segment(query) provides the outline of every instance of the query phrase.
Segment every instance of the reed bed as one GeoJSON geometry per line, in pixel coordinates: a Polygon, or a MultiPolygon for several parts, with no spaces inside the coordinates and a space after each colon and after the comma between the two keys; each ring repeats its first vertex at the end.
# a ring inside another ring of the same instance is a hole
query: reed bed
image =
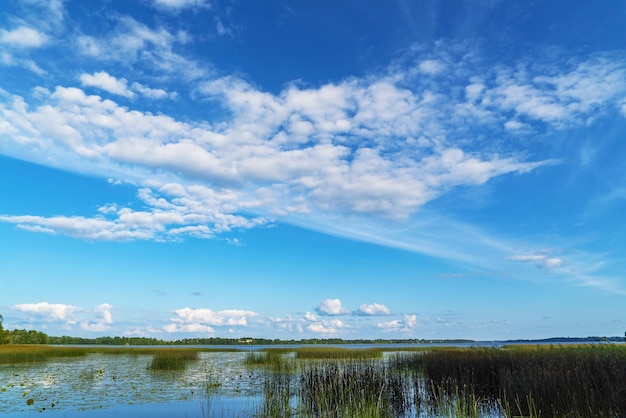
{"type": "Polygon", "coordinates": [[[404,380],[401,375],[389,373],[383,362],[372,360],[351,360],[342,362],[330,361],[311,363],[305,366],[301,372],[299,393],[300,409],[301,416],[316,417],[385,417],[403,416],[410,407],[408,381],[404,380]]]}
{"type": "Polygon", "coordinates": [[[79,348],[71,347],[60,347],[37,345],[0,345],[0,364],[18,364],[47,361],[54,358],[71,357],[81,357],[86,355],[87,351],[79,348]]]}
{"type": "Polygon", "coordinates": [[[335,360],[346,359],[350,360],[363,359],[382,359],[384,351],[379,348],[355,349],[332,347],[302,347],[295,350],[297,359],[304,360],[335,360]]]}
{"type": "Polygon", "coordinates": [[[421,397],[418,402],[432,404],[453,400],[468,406],[476,404],[485,405],[499,404],[506,416],[558,417],[617,417],[626,416],[626,347],[611,345],[579,346],[520,347],[503,349],[464,349],[428,352],[421,354],[397,356],[391,360],[397,370],[413,370],[416,386],[422,384],[421,397]]]}
{"type": "Polygon", "coordinates": [[[241,352],[242,350],[234,348],[209,347],[193,348],[157,347],[130,347],[126,346],[118,347],[86,346],[69,346],[35,345],[31,344],[25,345],[0,345],[0,364],[17,364],[48,361],[57,358],[62,358],[83,357],[89,354],[128,355],[152,355],[167,356],[167,353],[178,351],[195,352],[241,352]]]}
{"type": "Polygon", "coordinates": [[[155,353],[151,362],[148,368],[153,371],[178,371],[185,370],[190,362],[198,359],[198,351],[191,349],[171,349],[167,350],[163,350],[155,353]]]}
{"type": "Polygon", "coordinates": [[[251,352],[247,354],[244,360],[244,365],[251,367],[266,367],[274,372],[291,374],[297,370],[297,365],[295,359],[280,351],[268,350],[269,351],[257,352],[251,352]]]}

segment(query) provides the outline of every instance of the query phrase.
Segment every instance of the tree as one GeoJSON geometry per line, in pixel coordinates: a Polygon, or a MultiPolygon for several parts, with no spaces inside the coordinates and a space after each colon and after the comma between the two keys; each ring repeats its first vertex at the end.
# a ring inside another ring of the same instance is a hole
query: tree
{"type": "Polygon", "coordinates": [[[0,344],[9,344],[10,342],[10,336],[9,332],[4,330],[3,327],[3,317],[0,313],[0,344]]]}

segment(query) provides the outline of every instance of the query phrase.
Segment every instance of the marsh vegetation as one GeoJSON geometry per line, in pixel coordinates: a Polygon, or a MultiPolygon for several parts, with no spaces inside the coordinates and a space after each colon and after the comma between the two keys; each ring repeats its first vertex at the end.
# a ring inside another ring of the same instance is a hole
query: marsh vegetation
{"type": "Polygon", "coordinates": [[[130,405],[154,404],[185,405],[178,416],[260,417],[591,417],[626,417],[626,347],[622,345],[540,346],[513,346],[501,348],[371,348],[365,349],[322,347],[267,348],[254,351],[241,351],[224,348],[94,347],[13,346],[0,347],[0,414],[61,409],[75,412],[77,418],[83,410],[130,405]]]}

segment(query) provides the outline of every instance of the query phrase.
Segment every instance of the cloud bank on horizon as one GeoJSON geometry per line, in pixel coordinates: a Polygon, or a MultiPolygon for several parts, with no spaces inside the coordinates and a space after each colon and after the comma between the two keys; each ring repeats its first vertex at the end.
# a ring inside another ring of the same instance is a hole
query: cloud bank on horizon
{"type": "MultiPolygon", "coordinates": [[[[614,123],[624,126],[626,115],[626,50],[617,48],[577,51],[554,44],[548,49],[539,44],[498,56],[484,32],[465,37],[441,35],[408,43],[383,64],[311,82],[304,73],[272,85],[257,81],[253,67],[235,67],[209,47],[244,35],[247,23],[234,21],[226,6],[203,0],[161,0],[134,2],[127,14],[114,9],[117,2],[97,8],[57,1],[18,1],[0,21],[0,67],[5,74],[0,85],[0,154],[134,188],[136,201],[101,201],[97,208],[85,213],[7,212],[0,209],[0,221],[28,232],[66,236],[87,241],[182,241],[195,238],[216,239],[234,232],[287,223],[339,236],[433,256],[481,271],[515,272],[527,265],[537,267],[541,275],[558,276],[578,286],[590,286],[618,296],[626,294],[624,283],[596,259],[608,250],[588,248],[587,238],[576,235],[542,240],[534,229],[527,237],[512,238],[513,233],[486,222],[474,222],[463,215],[463,209],[449,203],[457,197],[480,193],[515,178],[550,178],[550,171],[571,169],[571,176],[595,164],[598,151],[590,137],[614,123]],[[198,16],[209,17],[203,31],[198,30],[198,16]]],[[[342,317],[387,317],[394,311],[379,302],[367,302],[348,310],[339,299],[328,298],[296,320],[274,319],[243,309],[176,308],[164,330],[172,333],[215,332],[215,328],[279,323],[283,327],[333,335],[351,326],[342,317]]],[[[87,319],[86,308],[42,302],[14,305],[14,309],[79,324],[84,330],[105,331],[111,325],[111,304],[98,305],[87,319]]],[[[395,313],[399,317],[374,324],[384,332],[413,330],[418,321],[414,313],[395,313]]],[[[599,204],[624,199],[623,178],[616,178],[608,192],[593,201],[599,204]]],[[[281,18],[287,19],[294,10],[286,4],[281,18]]],[[[476,14],[495,13],[495,5],[476,14]]]]}

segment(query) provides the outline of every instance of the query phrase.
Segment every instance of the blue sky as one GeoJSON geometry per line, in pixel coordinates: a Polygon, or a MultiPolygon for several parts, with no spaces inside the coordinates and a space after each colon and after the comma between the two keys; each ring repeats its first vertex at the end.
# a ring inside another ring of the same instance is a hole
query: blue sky
{"type": "Polygon", "coordinates": [[[626,30],[626,4],[621,1],[365,1],[311,2],[299,1],[119,0],[101,1],[20,0],[4,4],[0,17],[0,307],[7,328],[37,329],[53,335],[99,336],[104,335],[151,336],[164,339],[215,336],[285,338],[464,338],[480,340],[623,334],[626,329],[626,169],[626,30]]]}

